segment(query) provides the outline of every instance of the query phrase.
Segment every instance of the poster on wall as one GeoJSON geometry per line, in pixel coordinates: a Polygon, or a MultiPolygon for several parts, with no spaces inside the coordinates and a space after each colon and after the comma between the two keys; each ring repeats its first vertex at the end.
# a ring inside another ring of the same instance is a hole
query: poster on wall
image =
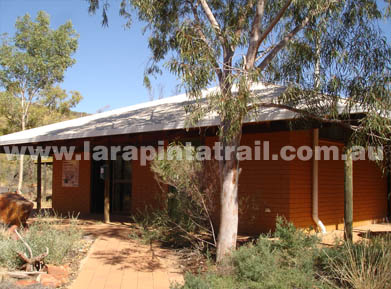
{"type": "Polygon", "coordinates": [[[75,160],[71,160],[69,161],[63,161],[62,180],[62,186],[65,187],[78,187],[79,185],[79,161],[75,160]]]}

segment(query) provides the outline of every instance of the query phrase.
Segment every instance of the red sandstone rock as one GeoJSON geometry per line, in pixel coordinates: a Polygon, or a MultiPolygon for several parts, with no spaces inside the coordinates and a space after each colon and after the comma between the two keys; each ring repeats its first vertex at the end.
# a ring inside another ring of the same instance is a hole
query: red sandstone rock
{"type": "Polygon", "coordinates": [[[34,280],[28,279],[24,280],[20,280],[15,282],[15,285],[22,287],[25,287],[31,285],[37,284],[40,283],[34,280]]]}
{"type": "Polygon", "coordinates": [[[67,266],[61,266],[47,265],[47,270],[49,275],[51,275],[61,282],[61,286],[62,285],[68,282],[69,278],[69,266],[67,269],[67,266]]]}
{"type": "Polygon", "coordinates": [[[40,283],[45,286],[50,287],[56,288],[61,286],[62,285],[61,281],[56,278],[52,275],[48,274],[42,274],[40,278],[40,283]]]}
{"type": "Polygon", "coordinates": [[[26,225],[26,222],[33,208],[33,203],[26,199],[22,195],[15,193],[5,193],[0,195],[0,222],[9,225],[15,225],[17,226],[26,225]]]}

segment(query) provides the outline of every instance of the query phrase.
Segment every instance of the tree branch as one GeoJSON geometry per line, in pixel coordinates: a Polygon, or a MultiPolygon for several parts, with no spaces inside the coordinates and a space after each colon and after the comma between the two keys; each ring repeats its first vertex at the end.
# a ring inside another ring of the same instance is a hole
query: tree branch
{"type": "Polygon", "coordinates": [[[264,7],[265,5],[264,0],[259,0],[257,1],[256,10],[256,15],[255,15],[250,34],[250,42],[246,57],[246,62],[245,69],[248,70],[252,67],[253,67],[258,47],[257,45],[259,40],[260,35],[259,34],[261,27],[262,20],[264,12],[264,7]]]}
{"type": "MultiPolygon", "coordinates": [[[[201,22],[198,15],[197,9],[193,4],[193,3],[189,1],[188,3],[190,4],[193,14],[194,19],[196,23],[196,30],[200,38],[205,44],[207,46],[209,50],[212,50],[211,46],[201,28],[201,22]]],[[[214,65],[215,67],[215,72],[217,75],[219,80],[221,81],[223,78],[222,71],[216,61],[215,61],[214,65]]]]}
{"type": "MultiPolygon", "coordinates": [[[[252,31],[252,35],[254,35],[254,39],[253,48],[250,43],[250,45],[249,50],[247,55],[246,68],[248,70],[252,68],[253,68],[255,61],[257,52],[261,44],[267,37],[277,24],[285,13],[286,11],[289,7],[292,1],[293,0],[287,0],[285,4],[281,9],[274,19],[271,21],[269,25],[261,35],[259,35],[261,22],[261,18],[257,22],[258,10],[258,5],[260,4],[257,4],[257,16],[255,17],[253,26],[252,31]]],[[[262,10],[262,14],[263,16],[263,12],[262,10]]],[[[264,9],[264,7],[261,8],[264,9]]]]}
{"type": "Polygon", "coordinates": [[[259,71],[263,71],[266,67],[274,58],[278,52],[282,50],[291,40],[295,35],[309,23],[310,17],[307,17],[298,25],[280,41],[268,55],[260,64],[257,68],[259,71]]]}
{"type": "MultiPolygon", "coordinates": [[[[248,13],[244,13],[240,15],[238,21],[238,27],[234,34],[236,38],[239,38],[241,36],[244,24],[245,24],[245,21],[248,15],[248,13]]],[[[246,8],[245,6],[245,11],[248,11],[250,8],[251,10],[252,2],[253,1],[249,0],[247,2],[246,8]]]]}
{"type": "Polygon", "coordinates": [[[259,71],[263,71],[270,62],[271,62],[278,52],[286,46],[296,34],[308,24],[311,18],[322,13],[328,9],[329,9],[330,5],[336,2],[338,2],[338,0],[331,0],[326,6],[319,10],[310,12],[308,16],[298,25],[280,41],[270,53],[260,64],[257,68],[259,71]]]}
{"type": "Polygon", "coordinates": [[[222,45],[224,46],[225,41],[223,36],[222,35],[222,31],[218,22],[217,21],[206,0],[199,0],[200,3],[203,9],[205,14],[216,33],[222,45]]]}

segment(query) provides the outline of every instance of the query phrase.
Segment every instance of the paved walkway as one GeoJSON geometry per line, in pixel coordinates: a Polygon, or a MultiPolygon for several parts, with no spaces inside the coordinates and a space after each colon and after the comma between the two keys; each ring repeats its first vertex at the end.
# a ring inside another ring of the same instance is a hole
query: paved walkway
{"type": "Polygon", "coordinates": [[[178,267],[178,261],[177,256],[173,255],[172,251],[159,248],[155,245],[152,252],[149,245],[142,245],[135,241],[131,240],[128,236],[132,229],[125,224],[109,224],[111,225],[91,223],[90,225],[85,225],[83,230],[90,234],[95,235],[97,239],[92,246],[86,259],[82,262],[79,274],[77,278],[70,287],[70,289],[169,289],[171,282],[183,282],[183,278],[178,267]]]}
{"type": "MultiPolygon", "coordinates": [[[[353,228],[353,241],[356,242],[360,240],[364,237],[365,237],[368,232],[369,231],[376,234],[376,232],[391,232],[391,224],[387,223],[382,223],[378,224],[373,224],[360,226],[353,228]]],[[[342,230],[334,230],[329,232],[322,236],[321,235],[322,243],[322,244],[327,245],[334,245],[337,240],[343,240],[344,236],[344,231],[342,230]]]]}

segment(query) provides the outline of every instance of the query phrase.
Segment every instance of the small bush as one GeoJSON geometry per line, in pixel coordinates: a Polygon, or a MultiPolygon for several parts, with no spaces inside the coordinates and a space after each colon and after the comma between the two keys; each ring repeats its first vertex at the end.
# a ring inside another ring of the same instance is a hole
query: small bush
{"type": "Polygon", "coordinates": [[[276,231],[273,236],[263,234],[255,244],[249,244],[241,247],[232,254],[225,263],[225,267],[216,270],[212,268],[206,274],[192,275],[187,275],[183,286],[176,285],[176,289],[231,288],[275,289],[314,288],[329,288],[330,286],[318,278],[315,270],[314,257],[318,255],[317,242],[316,238],[296,229],[293,225],[288,223],[283,218],[278,218],[277,221],[276,231]]]}
{"type": "Polygon", "coordinates": [[[151,168],[158,183],[163,185],[165,192],[168,184],[169,189],[167,193],[167,206],[154,217],[163,223],[171,234],[172,241],[178,240],[197,243],[201,240],[208,242],[214,247],[216,243],[214,226],[211,218],[211,214],[216,206],[214,197],[219,190],[219,182],[216,173],[218,170],[217,163],[213,162],[197,160],[195,147],[185,146],[181,144],[171,143],[163,155],[158,156],[151,164],[151,168]],[[192,236],[196,237],[191,240],[192,236]]]}
{"type": "Polygon", "coordinates": [[[359,289],[380,289],[391,288],[391,237],[381,238],[378,237],[371,240],[365,240],[354,244],[347,242],[324,251],[325,258],[323,258],[323,273],[327,281],[337,287],[359,289]]]}
{"type": "Polygon", "coordinates": [[[231,254],[223,266],[211,267],[206,273],[186,275],[184,285],[175,285],[171,288],[180,289],[232,288],[245,289],[301,289],[312,288],[325,289],[329,288],[352,289],[386,289],[391,288],[391,237],[379,238],[364,240],[354,244],[347,242],[328,248],[320,248],[317,238],[297,229],[282,218],[278,218],[274,235],[262,235],[256,243],[243,246],[231,254]]]}
{"type": "Polygon", "coordinates": [[[288,253],[293,256],[298,256],[296,255],[301,254],[309,248],[312,250],[315,249],[319,241],[318,237],[315,235],[311,235],[307,232],[301,229],[297,229],[292,223],[287,222],[285,218],[281,217],[277,217],[276,222],[276,229],[274,235],[275,238],[278,238],[279,241],[275,243],[277,247],[283,250],[287,250],[288,253]]]}
{"type": "MultiPolygon", "coordinates": [[[[49,255],[45,258],[45,262],[56,265],[63,264],[67,257],[70,257],[73,251],[77,249],[77,246],[82,237],[82,234],[74,222],[70,222],[70,224],[62,226],[58,225],[60,221],[54,218],[50,219],[39,218],[31,225],[28,230],[20,229],[20,233],[25,241],[28,243],[32,250],[34,256],[37,256],[46,252],[46,246],[49,250],[49,255]]],[[[28,254],[27,249],[20,240],[16,241],[6,234],[0,234],[0,266],[4,266],[11,270],[16,269],[22,265],[22,262],[17,255],[17,251],[28,254]]]]}

